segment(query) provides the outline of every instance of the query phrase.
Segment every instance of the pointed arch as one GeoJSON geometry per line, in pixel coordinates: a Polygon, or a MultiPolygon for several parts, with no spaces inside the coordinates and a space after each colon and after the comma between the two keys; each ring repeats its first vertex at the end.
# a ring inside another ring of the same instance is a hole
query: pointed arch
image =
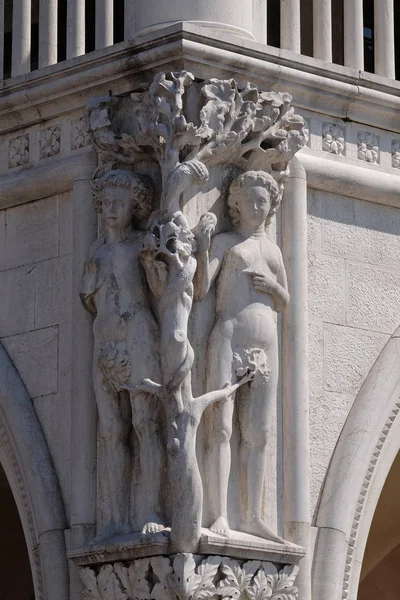
{"type": "Polygon", "coordinates": [[[0,341],[0,460],[12,490],[23,528],[30,559],[36,600],[68,600],[68,569],[64,537],[66,519],[57,477],[47,443],[29,395],[19,374],[4,347],[0,341]]]}
{"type": "Polygon", "coordinates": [[[400,447],[400,327],[388,341],[364,382],[351,409],[336,446],[327,474],[318,509],[316,523],[318,529],[316,542],[313,584],[313,600],[343,600],[356,598],[362,561],[370,527],[383,485],[400,447]]]}

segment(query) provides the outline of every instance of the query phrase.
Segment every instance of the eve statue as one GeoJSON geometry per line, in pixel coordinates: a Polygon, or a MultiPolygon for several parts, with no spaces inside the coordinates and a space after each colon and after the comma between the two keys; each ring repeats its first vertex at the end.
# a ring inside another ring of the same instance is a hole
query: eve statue
{"type": "Polygon", "coordinates": [[[146,277],[139,259],[145,232],[134,228],[134,222],[146,218],[152,210],[153,191],[147,180],[125,170],[111,170],[95,182],[95,208],[103,214],[105,234],[92,245],[89,259],[85,264],[81,299],[86,309],[95,316],[93,327],[94,336],[93,381],[98,413],[98,433],[103,445],[104,464],[99,465],[105,489],[104,503],[109,509],[110,521],[96,539],[96,541],[134,530],[152,532],[162,529],[159,506],[160,481],[163,468],[161,446],[159,403],[153,395],[137,389],[144,377],[160,379],[158,327],[149,305],[146,277]],[[132,479],[133,466],[130,436],[132,425],[139,444],[139,463],[134,483],[132,479]]]}
{"type": "Polygon", "coordinates": [[[221,388],[227,384],[232,384],[249,369],[258,373],[251,382],[244,386],[226,401],[214,404],[205,412],[206,434],[205,481],[208,488],[212,531],[223,536],[231,535],[228,520],[228,483],[231,465],[231,451],[230,444],[234,407],[238,411],[240,432],[239,465],[241,531],[278,542],[283,542],[265,523],[262,512],[262,499],[265,476],[266,446],[272,408],[276,401],[278,377],[278,348],[276,314],[285,309],[289,300],[286,274],[280,250],[268,237],[266,229],[280,202],[280,191],[276,182],[270,174],[260,171],[248,171],[236,178],[230,185],[228,203],[234,231],[216,235],[211,239],[215,224],[206,214],[195,229],[197,245],[197,269],[194,283],[197,299],[204,297],[216,281],[216,317],[208,344],[207,357],[207,391],[221,388]]]}

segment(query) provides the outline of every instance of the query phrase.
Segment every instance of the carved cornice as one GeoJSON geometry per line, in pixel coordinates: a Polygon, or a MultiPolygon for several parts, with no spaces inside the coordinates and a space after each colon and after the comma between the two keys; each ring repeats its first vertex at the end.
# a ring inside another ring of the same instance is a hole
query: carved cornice
{"type": "Polygon", "coordinates": [[[143,71],[189,69],[199,78],[220,77],[233,77],[247,79],[250,72],[253,82],[260,85],[266,81],[278,84],[281,91],[295,92],[297,106],[332,116],[349,119],[373,126],[399,132],[398,113],[400,103],[398,82],[336,65],[328,65],[322,61],[245,40],[238,45],[236,37],[221,33],[216,40],[206,29],[188,23],[171,25],[162,30],[137,37],[134,41],[123,43],[6,81],[0,91],[0,133],[9,132],[83,108],[91,95],[107,94],[110,86],[115,94],[127,92],[143,81],[143,71]]]}
{"type": "Polygon", "coordinates": [[[57,194],[72,190],[74,181],[91,178],[97,159],[92,149],[88,146],[66,157],[55,157],[51,162],[43,165],[28,167],[11,174],[0,177],[0,210],[57,194]]]}

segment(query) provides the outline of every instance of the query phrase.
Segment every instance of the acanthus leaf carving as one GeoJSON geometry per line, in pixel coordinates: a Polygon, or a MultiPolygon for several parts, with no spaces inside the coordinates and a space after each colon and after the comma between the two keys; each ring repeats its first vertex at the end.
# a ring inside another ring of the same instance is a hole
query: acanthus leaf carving
{"type": "Polygon", "coordinates": [[[264,562],[235,560],[218,556],[200,556],[184,553],[169,557],[154,557],[150,559],[140,559],[127,565],[120,563],[102,565],[98,573],[89,568],[81,568],[80,574],[85,587],[82,597],[88,600],[201,600],[218,597],[223,600],[298,600],[298,591],[294,584],[299,568],[294,565],[278,565],[264,562]]]}
{"type": "Polygon", "coordinates": [[[150,584],[147,578],[147,574],[149,569],[149,559],[140,559],[133,562],[129,567],[125,567],[122,563],[116,563],[114,566],[114,570],[122,585],[122,587],[128,598],[133,598],[136,600],[148,600],[150,597],[150,584]]]}
{"type": "Polygon", "coordinates": [[[299,569],[298,565],[285,565],[280,571],[273,563],[267,562],[263,562],[261,566],[269,579],[272,590],[272,599],[277,600],[296,600],[298,596],[298,590],[294,585],[299,569]]]}
{"type": "Polygon", "coordinates": [[[100,571],[97,576],[92,569],[89,568],[81,569],[81,578],[85,586],[82,596],[87,600],[128,600],[128,596],[122,590],[121,583],[116,574],[112,565],[108,564],[101,567],[100,571]]]}
{"type": "Polygon", "coordinates": [[[241,567],[238,561],[230,559],[224,559],[221,569],[225,576],[218,584],[218,592],[224,597],[228,596],[228,597],[240,599],[241,598],[246,597],[247,591],[254,576],[260,566],[260,561],[248,561],[241,567]]]}

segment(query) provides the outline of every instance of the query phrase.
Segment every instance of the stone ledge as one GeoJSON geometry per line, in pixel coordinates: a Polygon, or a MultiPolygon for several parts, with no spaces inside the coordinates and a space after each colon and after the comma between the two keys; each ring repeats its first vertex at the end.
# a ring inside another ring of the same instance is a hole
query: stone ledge
{"type": "Polygon", "coordinates": [[[144,79],[144,71],[189,69],[198,78],[233,76],[244,81],[251,78],[257,85],[268,83],[279,85],[279,90],[294,93],[298,107],[336,117],[349,119],[388,130],[399,131],[398,111],[400,106],[399,82],[336,65],[328,65],[323,61],[296,54],[247,40],[240,41],[234,36],[188,23],[178,23],[155,32],[139,35],[134,39],[21,76],[7,80],[0,88],[0,133],[8,132],[84,108],[89,96],[104,94],[112,87],[114,94],[128,93],[144,79]]]}
{"type": "MultiPolygon", "coordinates": [[[[303,547],[287,542],[281,544],[273,542],[251,535],[238,532],[232,532],[232,537],[228,539],[214,534],[208,529],[203,529],[199,544],[197,553],[203,555],[220,555],[245,560],[258,560],[269,561],[279,564],[296,564],[305,556],[306,551],[303,547]]],[[[67,555],[77,566],[98,565],[115,561],[133,560],[146,557],[170,554],[168,532],[162,532],[155,534],[143,535],[139,533],[130,534],[112,539],[104,543],[92,544],[70,551],[67,555]]]]}

